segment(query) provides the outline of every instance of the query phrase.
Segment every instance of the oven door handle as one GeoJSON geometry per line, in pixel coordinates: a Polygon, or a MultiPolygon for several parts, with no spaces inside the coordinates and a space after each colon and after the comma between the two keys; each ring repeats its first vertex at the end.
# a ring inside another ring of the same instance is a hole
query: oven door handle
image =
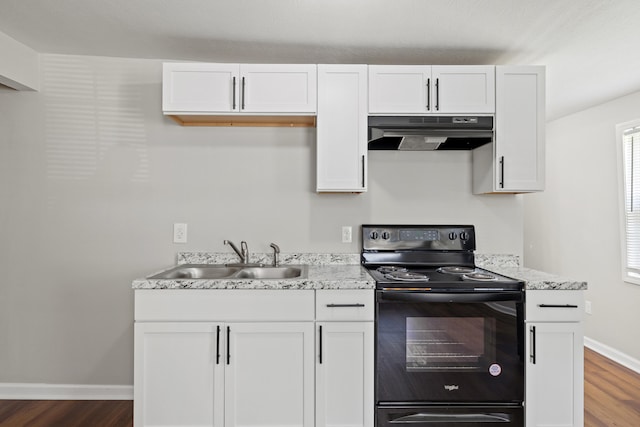
{"type": "Polygon", "coordinates": [[[477,303],[501,301],[523,301],[523,292],[511,292],[507,291],[503,292],[487,292],[465,293],[444,293],[428,291],[424,292],[420,292],[410,291],[406,292],[400,291],[380,291],[378,294],[378,302],[381,303],[405,302],[410,303],[436,302],[453,303],[477,303]]]}
{"type": "Polygon", "coordinates": [[[413,424],[418,423],[447,423],[452,422],[477,423],[507,423],[511,422],[511,418],[507,413],[481,413],[459,414],[435,413],[420,413],[403,416],[389,421],[389,424],[402,424],[409,423],[413,424]]]}

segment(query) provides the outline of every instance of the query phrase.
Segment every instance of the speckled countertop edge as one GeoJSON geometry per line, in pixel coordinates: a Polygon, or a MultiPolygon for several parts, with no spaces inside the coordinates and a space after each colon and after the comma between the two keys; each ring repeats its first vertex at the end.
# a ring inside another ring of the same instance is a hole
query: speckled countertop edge
{"type": "MultiPolygon", "coordinates": [[[[341,254],[283,253],[280,257],[280,265],[307,265],[307,273],[304,277],[297,279],[225,279],[205,280],[182,279],[178,280],[164,279],[151,279],[147,278],[134,280],[131,288],[138,289],[312,289],[375,289],[375,281],[360,264],[360,254],[341,254]]],[[[195,253],[178,253],[178,264],[212,264],[221,265],[238,262],[236,254],[195,252],[195,253]]],[[[272,261],[272,254],[252,254],[250,262],[270,265],[272,261]]],[[[148,276],[153,276],[161,271],[148,276]]]]}
{"type": "MultiPolygon", "coordinates": [[[[296,279],[245,280],[239,279],[194,280],[137,279],[132,282],[132,289],[375,289],[375,281],[360,264],[360,254],[282,253],[279,258],[282,265],[308,265],[307,277],[296,279]]],[[[476,266],[525,282],[525,290],[587,290],[587,282],[570,279],[520,266],[519,256],[504,254],[475,254],[476,266]]],[[[177,264],[221,264],[238,262],[237,256],[232,253],[180,252],[177,258],[177,264]]],[[[269,265],[272,261],[271,254],[259,254],[252,254],[251,262],[269,265]]]]}
{"type": "Polygon", "coordinates": [[[520,280],[525,281],[525,290],[586,290],[588,285],[586,281],[575,280],[528,268],[520,267],[519,257],[514,255],[490,255],[476,254],[475,259],[477,266],[510,277],[520,280]]]}

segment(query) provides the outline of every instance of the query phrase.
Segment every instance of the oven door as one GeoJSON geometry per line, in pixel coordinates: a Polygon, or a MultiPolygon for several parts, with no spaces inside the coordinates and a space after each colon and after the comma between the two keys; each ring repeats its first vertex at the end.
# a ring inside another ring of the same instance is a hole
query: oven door
{"type": "Polygon", "coordinates": [[[450,293],[399,291],[377,291],[376,356],[376,401],[378,405],[414,405],[428,403],[522,403],[524,398],[524,292],[484,292],[450,293]]]}

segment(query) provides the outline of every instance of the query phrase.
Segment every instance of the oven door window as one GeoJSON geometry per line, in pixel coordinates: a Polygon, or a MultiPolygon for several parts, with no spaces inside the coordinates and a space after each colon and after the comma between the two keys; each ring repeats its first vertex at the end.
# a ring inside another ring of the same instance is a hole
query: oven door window
{"type": "Polygon", "coordinates": [[[495,359],[496,319],[491,317],[406,317],[406,371],[411,372],[473,372],[484,371],[495,359]]]}
{"type": "Polygon", "coordinates": [[[378,294],[376,333],[376,399],[377,403],[464,402],[522,402],[524,398],[524,325],[522,301],[443,301],[435,302],[386,300],[378,294]]]}

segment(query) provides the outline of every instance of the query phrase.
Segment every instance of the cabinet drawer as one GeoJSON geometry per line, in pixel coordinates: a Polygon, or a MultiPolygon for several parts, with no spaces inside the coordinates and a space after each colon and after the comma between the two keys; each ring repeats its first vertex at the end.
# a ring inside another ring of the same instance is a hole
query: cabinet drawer
{"type": "Polygon", "coordinates": [[[584,307],[584,296],[583,291],[568,290],[564,291],[560,290],[542,291],[526,291],[526,312],[525,317],[526,321],[533,321],[542,322],[549,321],[554,322],[561,321],[580,321],[583,319],[584,307]]]}
{"type": "Polygon", "coordinates": [[[374,321],[374,308],[375,294],[373,290],[316,290],[316,320],[321,321],[374,321]]]}
{"type": "Polygon", "coordinates": [[[237,321],[314,321],[314,290],[184,290],[135,290],[135,321],[222,321],[226,322],[237,321]]]}

